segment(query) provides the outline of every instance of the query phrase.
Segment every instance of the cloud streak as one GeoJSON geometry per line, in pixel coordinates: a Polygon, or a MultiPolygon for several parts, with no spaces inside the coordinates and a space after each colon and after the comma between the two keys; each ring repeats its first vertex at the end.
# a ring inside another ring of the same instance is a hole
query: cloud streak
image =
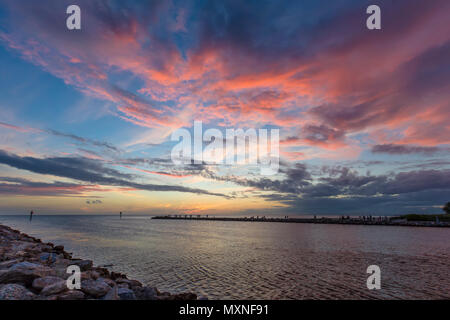
{"type": "Polygon", "coordinates": [[[49,129],[45,131],[55,136],[59,136],[68,138],[83,144],[90,144],[99,147],[104,148],[108,150],[116,153],[120,153],[121,152],[118,148],[111,144],[107,142],[104,142],[90,139],[81,137],[73,134],[63,133],[55,130],[49,129]]]}
{"type": "Polygon", "coordinates": [[[6,177],[0,177],[0,194],[7,195],[41,196],[49,196],[54,197],[58,196],[69,197],[84,197],[84,193],[95,192],[104,192],[109,190],[95,185],[86,185],[66,183],[55,181],[50,183],[42,182],[36,182],[25,179],[6,177]]]}
{"type": "Polygon", "coordinates": [[[180,186],[149,184],[143,184],[132,181],[136,176],[119,172],[119,171],[105,167],[99,161],[83,158],[66,158],[62,157],[56,158],[45,158],[41,159],[32,157],[22,157],[0,150],[0,164],[4,164],[19,169],[41,174],[68,178],[93,184],[127,187],[139,190],[152,191],[172,191],[226,197],[224,194],[209,192],[204,190],[180,186]]]}
{"type": "Polygon", "coordinates": [[[418,146],[410,145],[383,144],[381,145],[376,145],[372,147],[371,151],[374,153],[400,154],[414,154],[418,153],[427,154],[434,154],[439,152],[448,151],[437,147],[418,146]]]}

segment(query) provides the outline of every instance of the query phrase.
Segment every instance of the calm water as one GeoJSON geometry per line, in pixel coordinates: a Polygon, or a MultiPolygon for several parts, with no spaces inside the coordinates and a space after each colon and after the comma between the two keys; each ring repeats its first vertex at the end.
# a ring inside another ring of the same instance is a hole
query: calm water
{"type": "Polygon", "coordinates": [[[329,225],[203,221],[175,221],[153,220],[147,217],[126,217],[121,220],[114,216],[35,216],[30,224],[26,216],[0,216],[0,222],[47,241],[63,245],[77,257],[92,259],[95,264],[115,264],[110,270],[122,272],[146,284],[155,286],[164,291],[176,292],[191,291],[211,299],[352,299],[393,299],[410,298],[415,299],[450,298],[450,229],[396,227],[329,225]],[[381,290],[369,291],[366,287],[366,267],[372,263],[381,267],[381,290]]]}

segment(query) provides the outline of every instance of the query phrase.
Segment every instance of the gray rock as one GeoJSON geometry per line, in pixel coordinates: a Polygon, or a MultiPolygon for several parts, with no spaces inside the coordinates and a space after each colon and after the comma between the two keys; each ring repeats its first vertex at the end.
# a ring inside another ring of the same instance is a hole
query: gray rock
{"type": "Polygon", "coordinates": [[[39,244],[40,250],[43,252],[51,252],[53,248],[47,244],[39,244]]]}
{"type": "Polygon", "coordinates": [[[61,252],[64,251],[64,246],[60,245],[56,246],[53,248],[55,251],[61,252]]]}
{"type": "Polygon", "coordinates": [[[51,276],[47,276],[49,277],[37,278],[32,282],[32,287],[35,289],[39,291],[48,286],[64,280],[62,278],[51,276]]]}
{"type": "Polygon", "coordinates": [[[52,265],[55,267],[68,268],[66,267],[73,264],[71,260],[67,259],[63,258],[65,259],[57,259],[57,261],[52,265]]]}
{"type": "Polygon", "coordinates": [[[173,294],[173,295],[166,293],[164,293],[159,296],[158,295],[158,300],[197,300],[197,298],[196,294],[192,293],[185,293],[173,294]]]}
{"type": "Polygon", "coordinates": [[[92,279],[96,280],[96,279],[100,278],[100,274],[98,272],[94,271],[90,271],[90,275],[92,279]]]}
{"type": "Polygon", "coordinates": [[[81,291],[77,290],[71,290],[59,295],[58,296],[57,300],[81,300],[85,298],[85,294],[81,291]]]}
{"type": "Polygon", "coordinates": [[[55,271],[55,276],[65,279],[69,278],[71,274],[67,273],[67,267],[59,267],[54,269],[55,271]]]}
{"type": "Polygon", "coordinates": [[[55,263],[58,257],[59,256],[55,253],[52,253],[44,252],[39,256],[39,260],[42,262],[55,263]]]}
{"type": "Polygon", "coordinates": [[[73,265],[78,265],[80,267],[81,271],[86,271],[92,268],[93,264],[94,263],[90,260],[84,260],[74,259],[76,260],[72,260],[71,263],[73,265]]]}
{"type": "Polygon", "coordinates": [[[158,294],[157,299],[158,300],[166,300],[171,298],[171,296],[169,292],[162,292],[158,294]]]}
{"type": "Polygon", "coordinates": [[[103,297],[103,300],[118,300],[120,299],[118,295],[118,290],[116,286],[112,287],[114,288],[109,289],[111,290],[103,297]]]}
{"type": "Polygon", "coordinates": [[[126,283],[120,283],[116,285],[118,286],[116,287],[121,288],[130,289],[129,285],[126,283]]]}
{"type": "Polygon", "coordinates": [[[53,267],[55,271],[55,275],[61,278],[66,279],[70,276],[70,275],[71,274],[67,273],[67,267],[72,264],[70,260],[66,259],[57,259],[55,263],[51,266],[53,267]]]}
{"type": "Polygon", "coordinates": [[[117,291],[117,293],[120,298],[120,300],[136,300],[136,298],[135,293],[131,290],[127,288],[118,288],[117,291]]]}
{"type": "Polygon", "coordinates": [[[98,278],[98,279],[103,281],[108,284],[111,288],[115,286],[116,286],[116,282],[108,278],[106,278],[100,277],[102,278],[98,278]]]}
{"type": "Polygon", "coordinates": [[[85,293],[91,296],[98,298],[103,296],[109,292],[111,288],[106,282],[101,279],[96,279],[98,280],[85,280],[81,282],[81,290],[85,293]]]}
{"type": "Polygon", "coordinates": [[[0,263],[0,270],[7,269],[11,267],[13,265],[19,262],[19,260],[15,259],[11,260],[8,260],[0,263]]]}
{"type": "Polygon", "coordinates": [[[131,280],[123,278],[119,278],[114,281],[119,284],[123,284],[123,283],[127,284],[129,288],[138,287],[142,287],[142,285],[139,281],[135,280],[131,280]]]}
{"type": "Polygon", "coordinates": [[[54,270],[44,266],[38,264],[27,262],[20,262],[12,266],[5,272],[0,272],[0,283],[22,283],[28,286],[32,283],[34,279],[47,276],[54,275],[54,270]]]}
{"type": "Polygon", "coordinates": [[[41,292],[41,295],[48,296],[60,293],[68,290],[67,285],[65,280],[63,280],[49,285],[43,288],[41,292]]]}
{"type": "Polygon", "coordinates": [[[6,284],[0,288],[0,300],[29,300],[33,299],[34,295],[34,294],[27,290],[24,286],[17,284],[6,284]]]}
{"type": "Polygon", "coordinates": [[[157,300],[157,298],[158,292],[156,288],[148,287],[139,287],[134,289],[137,299],[142,300],[157,300]]]}
{"type": "Polygon", "coordinates": [[[16,252],[28,250],[26,249],[33,249],[35,246],[35,244],[29,242],[17,241],[12,241],[11,246],[12,244],[12,248],[11,249],[16,252]]]}
{"type": "Polygon", "coordinates": [[[100,278],[100,274],[98,272],[91,270],[87,270],[89,271],[85,271],[81,272],[81,278],[82,280],[86,280],[91,279],[96,280],[100,278]]]}
{"type": "Polygon", "coordinates": [[[58,298],[58,296],[56,295],[46,296],[42,295],[38,295],[38,296],[33,299],[36,300],[57,300],[58,298]]]}
{"type": "Polygon", "coordinates": [[[42,265],[25,261],[21,262],[20,262],[13,265],[9,268],[10,271],[15,270],[15,271],[24,270],[35,270],[43,267],[42,265]]]}
{"type": "Polygon", "coordinates": [[[187,292],[189,293],[182,293],[174,295],[173,295],[175,298],[175,300],[197,300],[197,295],[193,293],[187,292]]]}

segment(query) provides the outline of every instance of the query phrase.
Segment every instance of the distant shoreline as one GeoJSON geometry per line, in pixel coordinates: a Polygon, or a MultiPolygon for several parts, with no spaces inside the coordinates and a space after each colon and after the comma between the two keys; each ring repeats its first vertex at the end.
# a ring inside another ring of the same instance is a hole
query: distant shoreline
{"type": "Polygon", "coordinates": [[[352,217],[344,218],[282,218],[260,217],[211,217],[188,215],[168,215],[166,216],[155,216],[150,219],[163,220],[184,220],[207,221],[227,221],[250,222],[262,222],[285,223],[298,223],[321,224],[359,225],[376,226],[396,226],[419,227],[431,227],[450,228],[450,222],[420,221],[406,221],[405,219],[401,219],[397,217],[389,218],[373,217],[365,219],[352,217]]]}

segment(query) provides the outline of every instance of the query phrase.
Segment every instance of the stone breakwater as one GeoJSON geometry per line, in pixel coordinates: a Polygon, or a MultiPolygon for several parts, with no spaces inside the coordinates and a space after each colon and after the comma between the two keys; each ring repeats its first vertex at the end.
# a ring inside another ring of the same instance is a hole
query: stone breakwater
{"type": "Polygon", "coordinates": [[[172,294],[158,291],[155,287],[145,286],[137,280],[128,279],[126,275],[110,271],[102,267],[94,267],[92,260],[74,259],[70,253],[65,251],[63,246],[56,246],[51,243],[44,243],[39,239],[32,237],[6,226],[0,225],[0,300],[89,300],[93,299],[102,300],[194,300],[198,297],[192,293],[172,294]],[[78,265],[81,271],[81,289],[70,290],[67,287],[66,281],[70,274],[66,272],[69,265],[78,265]]]}

